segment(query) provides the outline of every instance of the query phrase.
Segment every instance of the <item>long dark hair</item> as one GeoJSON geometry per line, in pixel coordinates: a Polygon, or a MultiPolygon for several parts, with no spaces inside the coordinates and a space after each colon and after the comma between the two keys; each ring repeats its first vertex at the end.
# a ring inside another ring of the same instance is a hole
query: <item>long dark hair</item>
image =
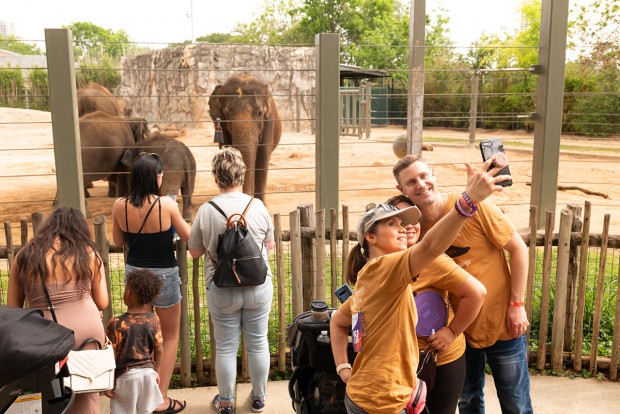
{"type": "Polygon", "coordinates": [[[91,239],[88,224],[81,211],[72,207],[60,206],[55,209],[50,216],[41,226],[33,237],[21,250],[16,258],[16,264],[19,270],[18,275],[19,279],[22,283],[30,280],[34,281],[38,279],[44,282],[48,282],[51,271],[58,265],[68,275],[72,275],[80,286],[84,286],[86,281],[93,278],[90,252],[95,251],[95,269],[99,269],[104,260],[98,253],[95,245],[91,239]],[[51,260],[51,270],[48,266],[47,255],[50,250],[54,250],[51,260]]]}
{"type": "MultiPolygon", "coordinates": [[[[345,271],[346,282],[354,285],[357,281],[358,274],[366,264],[368,261],[368,242],[364,237],[363,246],[358,243],[350,250],[347,260],[347,265],[345,271]]],[[[375,234],[379,222],[375,222],[367,231],[368,233],[375,234]]]]}
{"type": "Polygon", "coordinates": [[[158,174],[163,173],[163,163],[158,155],[154,153],[140,153],[132,165],[130,179],[130,190],[126,197],[133,206],[138,207],[142,207],[148,196],[159,193],[159,189],[157,179],[158,174]]]}

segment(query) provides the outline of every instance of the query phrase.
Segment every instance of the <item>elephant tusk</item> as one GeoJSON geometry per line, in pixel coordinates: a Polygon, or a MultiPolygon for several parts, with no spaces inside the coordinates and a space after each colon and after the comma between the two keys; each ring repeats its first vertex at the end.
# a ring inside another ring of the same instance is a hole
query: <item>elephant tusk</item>
{"type": "Polygon", "coordinates": [[[243,95],[243,91],[241,87],[240,87],[238,88],[237,88],[236,92],[237,92],[239,97],[241,97],[243,95]]]}

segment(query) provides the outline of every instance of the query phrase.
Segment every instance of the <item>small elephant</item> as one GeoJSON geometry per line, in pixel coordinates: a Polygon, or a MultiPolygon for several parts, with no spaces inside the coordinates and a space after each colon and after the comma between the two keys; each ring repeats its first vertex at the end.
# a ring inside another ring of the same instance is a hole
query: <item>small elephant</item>
{"type": "Polygon", "coordinates": [[[90,82],[83,87],[78,89],[77,92],[78,116],[81,117],[86,114],[101,111],[111,115],[119,116],[122,115],[120,107],[116,97],[114,97],[106,87],[94,82],[90,82]]]}
{"type": "Polygon", "coordinates": [[[131,148],[148,137],[148,128],[147,121],[143,118],[129,118],[112,115],[98,111],[82,116],[79,122],[84,187],[86,196],[89,197],[87,189],[94,181],[107,179],[109,184],[108,196],[113,197],[117,196],[116,183],[117,179],[116,175],[123,170],[121,160],[126,149],[131,148]]]}
{"type": "Polygon", "coordinates": [[[250,74],[231,75],[223,85],[216,86],[209,99],[209,110],[212,120],[217,123],[219,118],[223,134],[224,143],[219,146],[231,146],[237,148],[241,153],[247,168],[244,181],[243,191],[260,199],[264,202],[267,176],[271,154],[281,140],[282,126],[275,102],[267,85],[255,76],[250,74]]]}
{"type": "MultiPolygon", "coordinates": [[[[162,134],[155,134],[150,138],[141,142],[132,149],[127,149],[124,153],[121,163],[127,167],[131,167],[134,159],[142,152],[147,152],[159,154],[164,166],[164,170],[163,179],[159,194],[162,195],[177,195],[180,188],[183,201],[182,217],[187,220],[191,219],[192,215],[192,206],[191,199],[194,191],[196,171],[196,162],[194,157],[189,148],[183,143],[175,139],[166,136],[162,134]]],[[[127,194],[129,189],[129,177],[127,174],[127,179],[119,182],[119,192],[118,196],[123,196],[127,194]]]]}

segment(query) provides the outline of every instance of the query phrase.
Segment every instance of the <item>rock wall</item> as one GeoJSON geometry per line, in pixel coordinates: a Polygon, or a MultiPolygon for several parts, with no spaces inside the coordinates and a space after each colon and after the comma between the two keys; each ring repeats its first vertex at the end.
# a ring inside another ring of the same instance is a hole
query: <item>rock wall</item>
{"type": "Polygon", "coordinates": [[[314,117],[315,59],[315,49],[311,47],[202,44],[198,43],[159,50],[149,53],[126,58],[121,62],[122,82],[114,93],[124,99],[127,107],[131,109],[133,115],[146,118],[150,124],[156,124],[164,128],[203,127],[214,130],[208,111],[208,99],[215,86],[222,83],[232,74],[242,72],[252,73],[268,84],[278,107],[285,131],[306,130],[311,129],[314,117]]]}

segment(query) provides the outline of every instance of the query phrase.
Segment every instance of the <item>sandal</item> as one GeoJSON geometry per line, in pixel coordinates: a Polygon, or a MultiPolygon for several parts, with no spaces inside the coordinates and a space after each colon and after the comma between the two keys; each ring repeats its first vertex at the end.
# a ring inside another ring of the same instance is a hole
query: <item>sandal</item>
{"type": "Polygon", "coordinates": [[[168,397],[169,401],[169,405],[166,409],[158,411],[153,411],[153,414],[171,414],[178,413],[184,410],[187,404],[187,402],[185,401],[181,402],[177,400],[170,397],[168,397]],[[177,404],[179,408],[174,408],[177,407],[177,404]]]}

